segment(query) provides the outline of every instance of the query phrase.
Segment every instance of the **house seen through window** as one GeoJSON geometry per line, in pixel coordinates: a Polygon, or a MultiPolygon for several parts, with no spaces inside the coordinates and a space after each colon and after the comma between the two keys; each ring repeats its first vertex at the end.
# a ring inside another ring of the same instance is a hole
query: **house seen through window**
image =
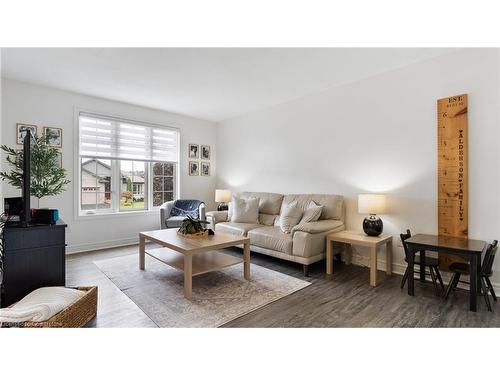
{"type": "Polygon", "coordinates": [[[133,123],[111,118],[80,114],[79,118],[80,144],[80,194],[79,198],[80,214],[86,215],[91,214],[150,210],[176,197],[179,132],[176,129],[133,123]]]}

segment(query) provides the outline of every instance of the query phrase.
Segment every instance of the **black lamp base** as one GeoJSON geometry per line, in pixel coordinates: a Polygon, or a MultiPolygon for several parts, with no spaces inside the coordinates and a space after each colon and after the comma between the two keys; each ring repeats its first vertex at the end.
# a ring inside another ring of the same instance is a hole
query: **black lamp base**
{"type": "Polygon", "coordinates": [[[219,204],[217,208],[218,211],[227,211],[228,209],[228,204],[223,202],[219,203],[219,204]]]}
{"type": "Polygon", "coordinates": [[[371,214],[363,220],[363,229],[365,233],[369,236],[379,236],[383,231],[383,223],[381,219],[375,215],[371,214]]]}

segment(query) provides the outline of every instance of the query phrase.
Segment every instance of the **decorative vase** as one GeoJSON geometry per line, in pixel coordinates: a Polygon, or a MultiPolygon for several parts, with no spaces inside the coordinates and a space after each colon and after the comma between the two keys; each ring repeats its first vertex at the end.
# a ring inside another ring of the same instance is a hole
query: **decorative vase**
{"type": "Polygon", "coordinates": [[[363,229],[365,233],[369,236],[379,236],[383,231],[383,223],[381,219],[375,215],[371,214],[365,218],[363,222],[363,229]]]}

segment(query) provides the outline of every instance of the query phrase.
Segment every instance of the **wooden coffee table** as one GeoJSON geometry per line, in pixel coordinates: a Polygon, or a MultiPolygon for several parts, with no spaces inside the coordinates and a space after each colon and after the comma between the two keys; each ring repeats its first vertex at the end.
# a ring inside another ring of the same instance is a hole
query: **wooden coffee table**
{"type": "Polygon", "coordinates": [[[167,229],[143,232],[139,232],[139,269],[145,270],[145,253],[164,263],[181,271],[184,273],[184,297],[190,299],[192,296],[192,277],[198,275],[217,270],[240,263],[244,263],[244,278],[250,281],[250,256],[249,239],[245,237],[221,233],[206,237],[194,238],[187,238],[177,234],[177,229],[167,229]],[[244,245],[243,260],[216,250],[238,245],[244,245]],[[157,248],[149,250],[145,250],[145,240],[152,241],[164,247],[162,248],[157,248]]]}

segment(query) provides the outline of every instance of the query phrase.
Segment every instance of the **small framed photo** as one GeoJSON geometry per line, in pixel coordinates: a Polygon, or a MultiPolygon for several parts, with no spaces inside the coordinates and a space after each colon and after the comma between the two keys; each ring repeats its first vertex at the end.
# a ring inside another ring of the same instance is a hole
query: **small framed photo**
{"type": "Polygon", "coordinates": [[[18,123],[17,125],[16,123],[16,143],[19,145],[23,145],[24,141],[24,138],[26,134],[26,129],[30,129],[32,135],[35,136],[37,135],[37,126],[35,125],[31,125],[18,123]]]}
{"type": "Polygon", "coordinates": [[[62,130],[61,128],[49,127],[44,127],[43,130],[43,134],[46,138],[46,144],[52,147],[62,148],[62,130]]]}
{"type": "Polygon", "coordinates": [[[55,163],[58,168],[62,168],[62,154],[60,151],[58,154],[58,158],[56,159],[56,163],[55,163]]]}
{"type": "Polygon", "coordinates": [[[189,175],[192,176],[198,176],[200,175],[199,166],[199,162],[195,162],[191,161],[189,163],[189,175]]]}
{"type": "Polygon", "coordinates": [[[201,176],[210,176],[210,163],[208,162],[201,162],[201,176]]]}
{"type": "Polygon", "coordinates": [[[188,147],[188,157],[192,159],[199,159],[199,145],[197,144],[189,144],[188,147]]]}
{"type": "Polygon", "coordinates": [[[206,145],[201,145],[201,159],[210,160],[211,155],[210,150],[210,146],[206,145]]]}

